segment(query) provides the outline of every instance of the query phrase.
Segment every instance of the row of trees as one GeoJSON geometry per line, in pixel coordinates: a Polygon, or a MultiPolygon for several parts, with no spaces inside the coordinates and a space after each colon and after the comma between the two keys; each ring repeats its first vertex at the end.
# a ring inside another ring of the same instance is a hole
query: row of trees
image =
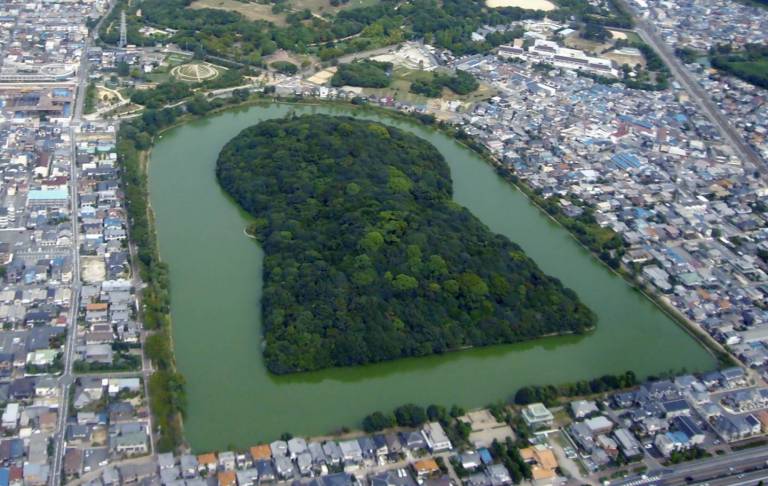
{"type": "Polygon", "coordinates": [[[147,357],[153,361],[157,370],[149,379],[150,405],[159,436],[158,447],[160,451],[172,451],[183,442],[183,435],[180,418],[186,412],[186,397],[183,377],[176,371],[171,351],[170,330],[170,301],[168,267],[159,260],[154,230],[149,214],[146,178],[142,162],[142,151],[149,148],[155,135],[163,128],[173,124],[181,113],[181,108],[159,110],[146,110],[141,117],[134,121],[121,124],[117,146],[129,223],[131,240],[137,249],[139,270],[146,285],[142,292],[142,318],[144,327],[155,332],[147,339],[145,350],[147,357]]]}
{"type": "Polygon", "coordinates": [[[514,483],[517,484],[525,480],[530,480],[532,476],[531,466],[523,460],[520,454],[517,445],[512,439],[508,437],[503,444],[495,439],[491,446],[491,452],[493,456],[501,460],[502,464],[507,468],[514,483]]]}
{"type": "Polygon", "coordinates": [[[363,429],[368,433],[377,432],[397,426],[401,427],[416,428],[427,422],[439,422],[442,426],[448,437],[455,446],[467,443],[471,430],[471,425],[457,419],[466,413],[464,409],[455,405],[449,410],[442,406],[433,404],[425,408],[414,404],[408,404],[397,407],[392,413],[375,412],[365,417],[362,422],[363,429]]]}
{"type": "MultiPolygon", "coordinates": [[[[143,282],[141,315],[144,328],[155,332],[146,339],[144,351],[157,370],[150,379],[150,404],[159,433],[158,448],[162,451],[170,451],[181,445],[183,438],[180,418],[186,413],[186,399],[183,376],[176,371],[170,336],[170,281],[167,265],[160,260],[156,242],[156,235],[151,220],[148,203],[147,180],[143,160],[155,137],[160,131],[172,125],[186,112],[197,116],[201,116],[225,105],[238,103],[248,99],[251,93],[246,89],[235,89],[230,98],[209,100],[201,95],[195,95],[182,107],[155,109],[147,108],[138,119],[122,123],[118,135],[117,148],[130,230],[130,238],[137,251],[138,267],[143,282]]],[[[151,91],[147,91],[147,99],[154,99],[151,91]]]]}
{"type": "Polygon", "coordinates": [[[516,393],[514,398],[515,404],[524,405],[537,402],[541,402],[547,405],[556,405],[560,397],[584,396],[633,387],[637,385],[638,381],[634,372],[628,371],[620,375],[605,375],[598,378],[555,386],[529,386],[520,388],[516,393]]]}
{"type": "Polygon", "coordinates": [[[437,421],[445,424],[449,423],[451,419],[454,419],[465,414],[465,410],[455,405],[449,410],[442,406],[433,404],[425,408],[414,404],[407,404],[398,407],[391,413],[387,414],[379,411],[372,413],[364,418],[362,424],[364,430],[369,433],[384,430],[395,426],[410,427],[417,427],[428,421],[437,421]]]}
{"type": "MultiPolygon", "coordinates": [[[[626,246],[620,235],[611,229],[600,226],[594,216],[594,209],[575,199],[571,202],[577,205],[581,205],[582,213],[574,217],[564,214],[558,198],[554,197],[546,198],[522,184],[519,188],[540,207],[570,231],[582,244],[588,248],[610,267],[616,269],[620,268],[621,258],[626,250],[626,246]]],[[[519,182],[516,177],[503,168],[499,168],[497,173],[514,183],[519,182]]]]}

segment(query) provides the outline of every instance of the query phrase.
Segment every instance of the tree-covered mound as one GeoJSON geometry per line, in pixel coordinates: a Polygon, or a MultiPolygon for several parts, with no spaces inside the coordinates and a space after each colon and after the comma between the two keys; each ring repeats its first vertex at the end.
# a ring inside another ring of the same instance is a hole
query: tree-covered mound
{"type": "Polygon", "coordinates": [[[557,333],[582,333],[593,326],[596,318],[571,290],[544,274],[519,246],[492,232],[466,209],[452,202],[452,184],[448,166],[436,147],[404,131],[378,123],[346,117],[315,115],[262,122],[243,131],[223,147],[215,170],[220,184],[256,219],[250,228],[265,250],[262,306],[266,365],[277,374],[435,354],[464,347],[514,342],[557,333]]]}

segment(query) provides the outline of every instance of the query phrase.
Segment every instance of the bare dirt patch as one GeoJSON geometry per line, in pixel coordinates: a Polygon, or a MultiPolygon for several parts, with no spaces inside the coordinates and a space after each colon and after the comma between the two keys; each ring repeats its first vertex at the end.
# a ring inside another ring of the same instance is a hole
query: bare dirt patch
{"type": "Polygon", "coordinates": [[[510,426],[506,424],[498,422],[488,410],[476,410],[468,413],[464,416],[458,419],[471,426],[471,432],[469,437],[470,443],[480,446],[488,447],[496,440],[502,443],[509,437],[514,440],[515,436],[510,426]]]}
{"type": "Polygon", "coordinates": [[[81,272],[83,283],[95,283],[103,281],[106,277],[106,270],[103,257],[85,256],[81,258],[81,272]]]}
{"type": "Polygon", "coordinates": [[[324,84],[330,81],[337,69],[336,67],[330,67],[330,68],[320,71],[315,74],[306,80],[309,82],[314,83],[320,85],[324,84]]]}
{"type": "Polygon", "coordinates": [[[626,33],[621,31],[613,30],[609,30],[610,34],[611,32],[612,39],[617,40],[626,40],[628,37],[626,33]]]}

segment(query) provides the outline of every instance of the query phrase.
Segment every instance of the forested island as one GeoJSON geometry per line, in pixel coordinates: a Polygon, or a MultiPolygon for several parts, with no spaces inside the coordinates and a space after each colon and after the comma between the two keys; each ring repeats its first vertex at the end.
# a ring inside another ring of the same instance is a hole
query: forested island
{"type": "Polygon", "coordinates": [[[277,374],[370,363],[410,356],[421,356],[468,347],[514,342],[553,334],[582,333],[595,326],[596,316],[580,302],[575,293],[541,271],[519,246],[492,232],[468,211],[452,201],[452,183],[448,166],[436,147],[411,134],[379,123],[346,117],[314,115],[265,121],[244,130],[222,148],[215,171],[222,187],[255,218],[249,230],[260,242],[265,252],[262,306],[265,362],[270,371],[277,374]]]}

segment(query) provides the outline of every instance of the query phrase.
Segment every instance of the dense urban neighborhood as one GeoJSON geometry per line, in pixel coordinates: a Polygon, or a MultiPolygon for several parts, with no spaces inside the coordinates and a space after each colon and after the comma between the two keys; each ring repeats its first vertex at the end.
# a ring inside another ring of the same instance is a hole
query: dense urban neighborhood
{"type": "MultiPolygon", "coordinates": [[[[768,75],[753,75],[768,34],[768,10],[756,0],[589,1],[584,18],[556,14],[561,2],[537,2],[536,14],[479,17],[450,50],[444,34],[405,35],[393,25],[370,25],[361,33],[382,42],[342,51],[323,40],[304,49],[266,49],[256,62],[178,43],[180,29],[143,21],[140,10],[126,20],[125,1],[0,0],[0,400],[0,486],[61,484],[107,486],[120,484],[246,486],[266,483],[319,486],[480,486],[588,484],[761,484],[768,479],[768,183],[768,75]],[[147,152],[164,129],[228,107],[277,101],[366,107],[439,129],[476,151],[605,265],[642,291],[717,357],[719,369],[702,372],[671,370],[662,376],[636,376],[631,370],[571,383],[543,383],[516,390],[499,390],[497,403],[468,411],[448,403],[427,406],[419,396],[393,410],[376,410],[326,437],[302,437],[300,424],[285,423],[283,437],[254,437],[251,445],[206,452],[183,439],[184,384],[173,359],[166,268],[159,258],[146,186],[147,152]],[[609,10],[611,22],[597,22],[609,10]]],[[[252,8],[273,15],[286,12],[294,26],[322,22],[327,13],[277,9],[245,0],[189,7],[211,12],[252,8]]],[[[362,34],[339,29],[339,47],[362,34]]],[[[342,12],[348,2],[330,2],[342,12]]]]}

